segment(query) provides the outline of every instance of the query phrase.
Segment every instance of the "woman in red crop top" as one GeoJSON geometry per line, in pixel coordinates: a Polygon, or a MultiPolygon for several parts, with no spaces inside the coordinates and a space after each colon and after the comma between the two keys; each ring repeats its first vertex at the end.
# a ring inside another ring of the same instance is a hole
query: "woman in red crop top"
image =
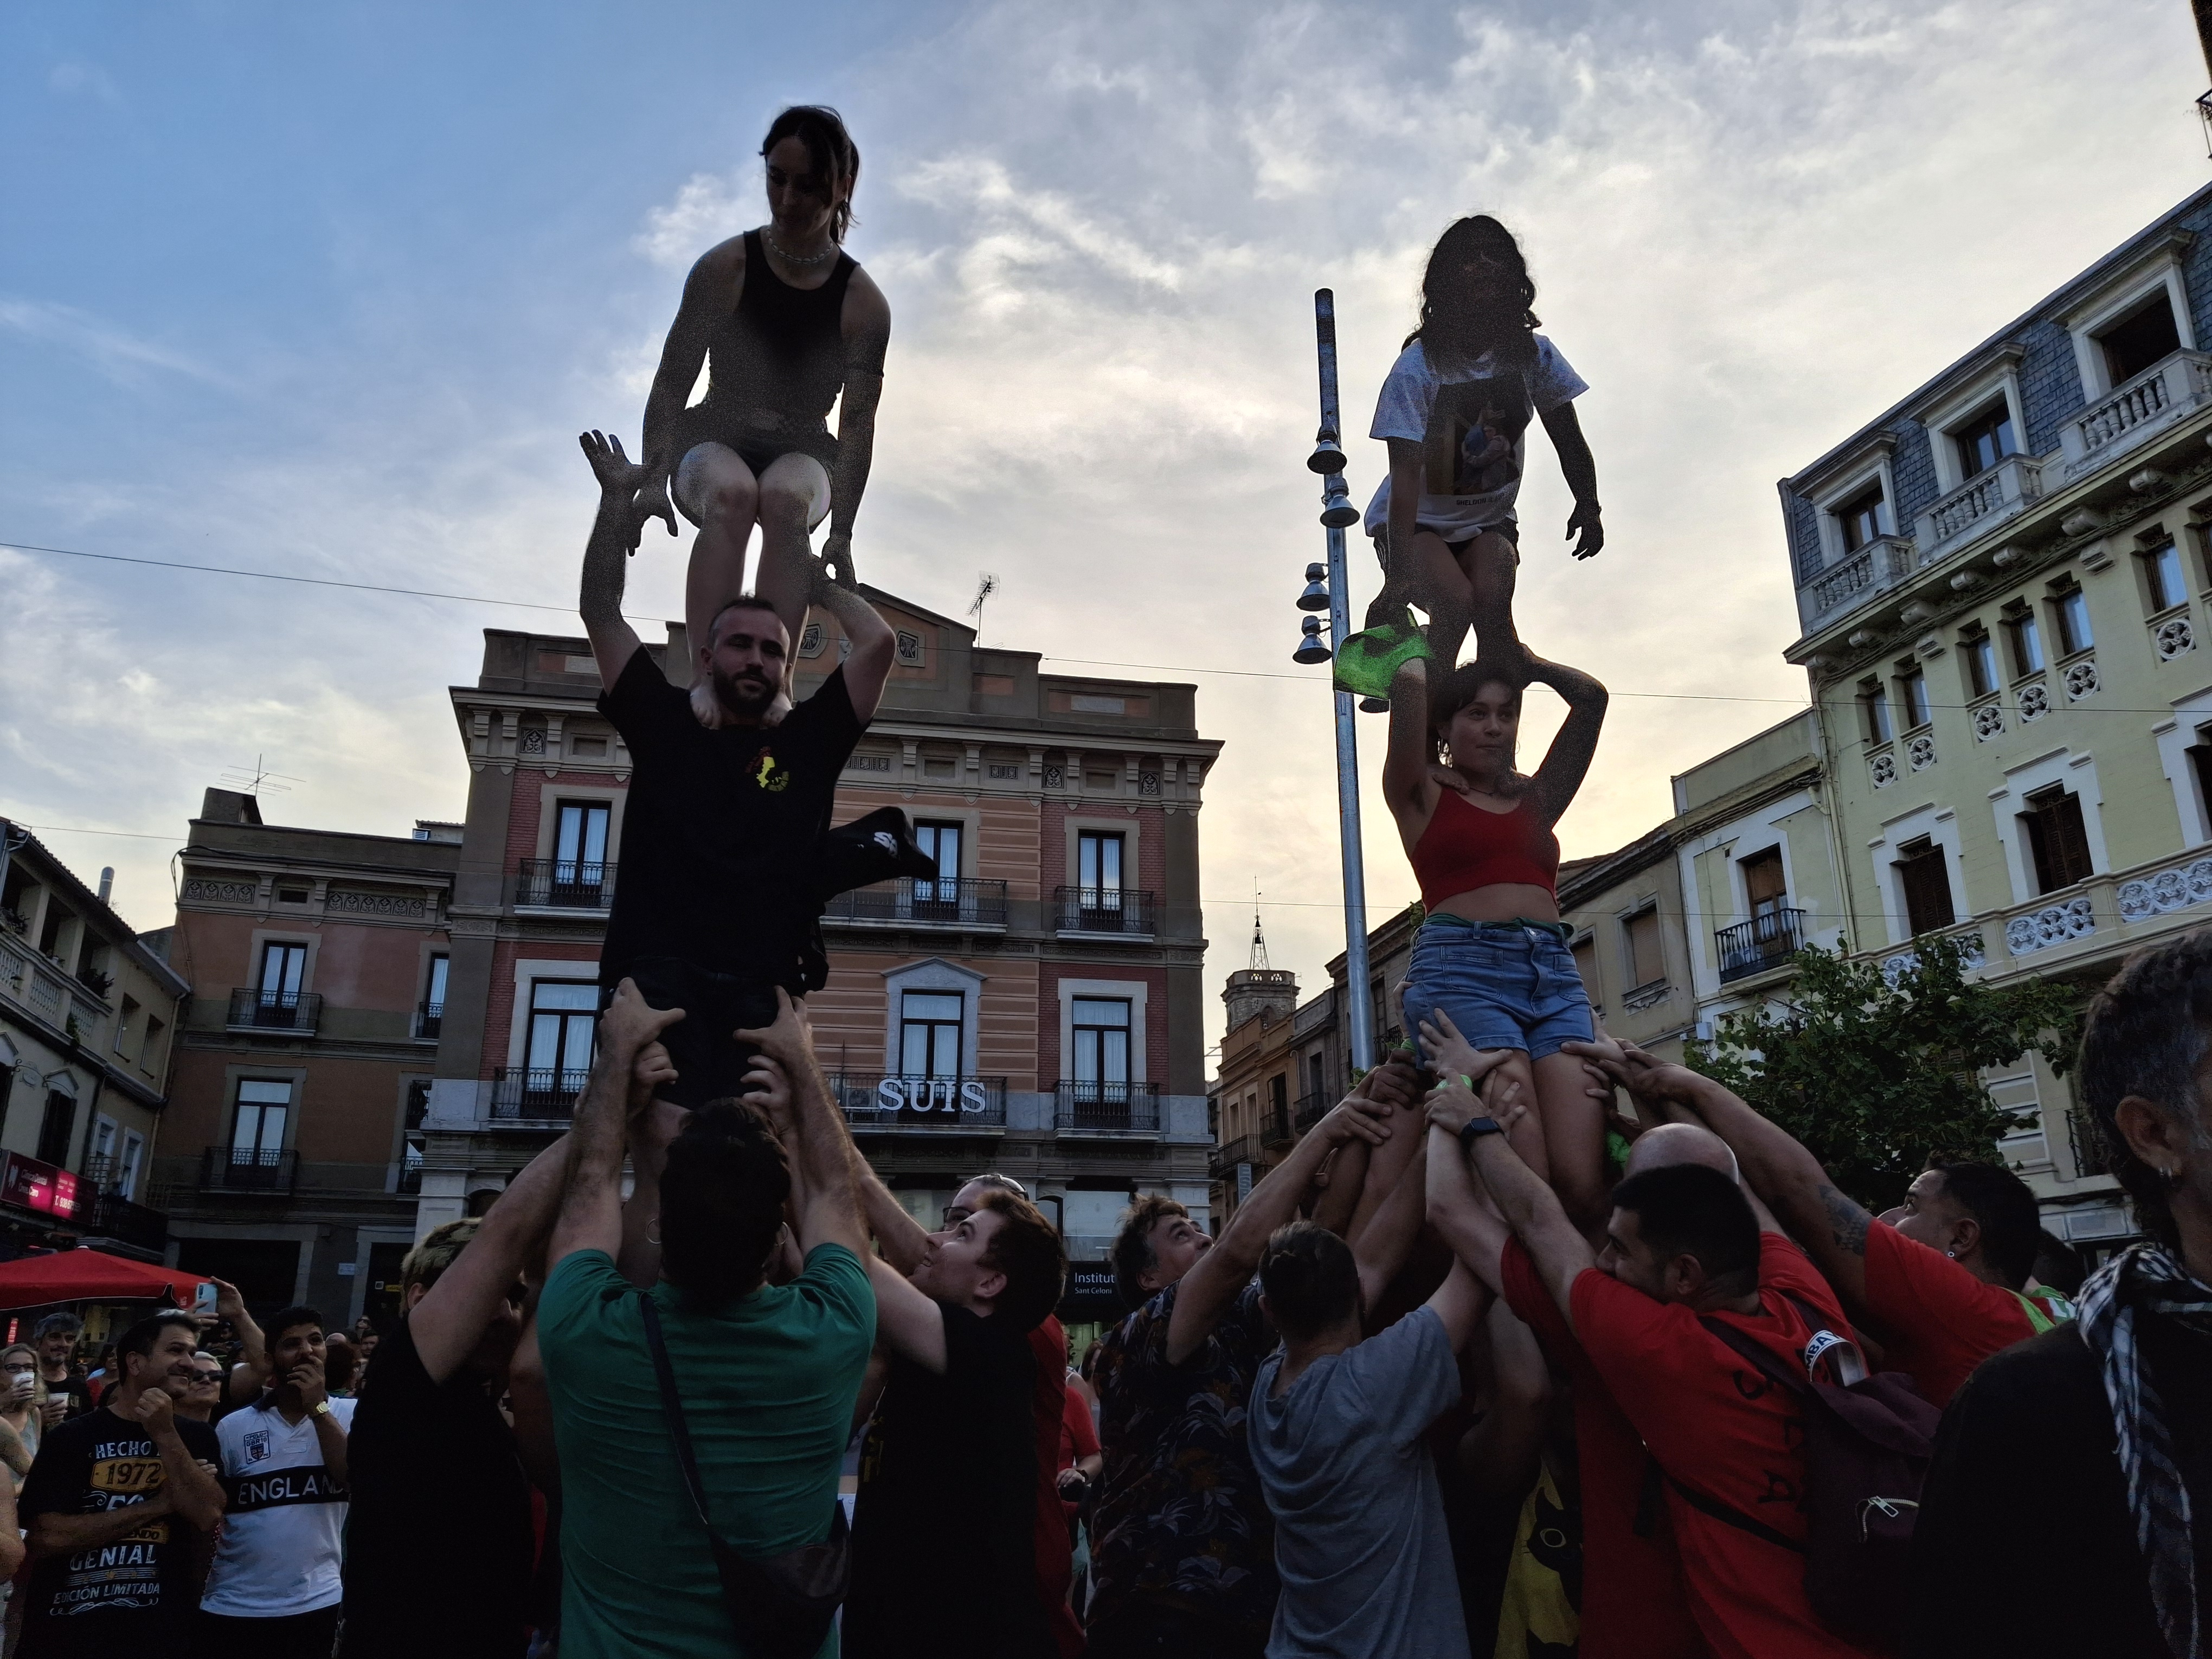
{"type": "Polygon", "coordinates": [[[1440,1009],[1476,1048],[1517,1050],[1509,1063],[1538,1106],[1512,1133],[1516,1151],[1553,1186],[1571,1215],[1583,1224],[1602,1217],[1602,1119],[1576,1056],[1560,1052],[1564,1042],[1592,1040],[1591,1008],[1559,916],[1555,891],[1559,852],[1553,828],[1577,794],[1593,758],[1607,701],[1605,689],[1586,673],[1529,656],[1522,662],[1478,662],[1453,670],[1431,695],[1425,662],[1402,666],[1393,684],[1389,747],[1382,787],[1421,889],[1426,917],[1415,941],[1404,1005],[1404,1030],[1413,1034],[1440,1009]],[[1569,715],[1534,777],[1516,772],[1515,750],[1525,684],[1547,684],[1568,703],[1569,715]]]}

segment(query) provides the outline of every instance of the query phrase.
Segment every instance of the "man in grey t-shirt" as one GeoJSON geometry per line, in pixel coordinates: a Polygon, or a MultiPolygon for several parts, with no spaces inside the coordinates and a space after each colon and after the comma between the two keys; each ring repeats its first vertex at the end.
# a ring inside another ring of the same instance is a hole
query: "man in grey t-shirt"
{"type": "Polygon", "coordinates": [[[1421,1655],[1425,1659],[1467,1659],[1468,1647],[1437,1473],[1423,1433],[1462,1394],[1455,1355],[1486,1306],[1490,1293],[1460,1262],[1425,1305],[1372,1338],[1362,1340],[1362,1278],[1350,1247],[1325,1230],[1301,1221],[1276,1231],[1260,1268],[1264,1307],[1285,1342],[1259,1370],[1248,1413],[1249,1448],[1276,1524],[1276,1562],[1282,1586],[1267,1647],[1268,1658],[1421,1655]]]}

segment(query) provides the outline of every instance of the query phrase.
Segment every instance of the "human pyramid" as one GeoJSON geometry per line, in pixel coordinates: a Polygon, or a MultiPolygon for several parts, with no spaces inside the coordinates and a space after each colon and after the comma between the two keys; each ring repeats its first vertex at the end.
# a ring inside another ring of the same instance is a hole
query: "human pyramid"
{"type": "MultiPolygon", "coordinates": [[[[852,550],[890,325],[884,295],[842,248],[860,161],[836,112],[804,106],[777,115],[763,143],[770,222],[706,252],[691,270],[647,407],[639,459],[597,431],[580,440],[601,489],[579,603],[612,720],[633,758],[593,1068],[568,1133],[515,1176],[487,1216],[434,1231],[404,1267],[405,1318],[381,1343],[351,1421],[342,1652],[371,1657],[741,1653],[771,1659],[1077,1655],[1723,1659],[1993,1651],[1954,1607],[2035,1599],[1986,1540],[2006,1525],[1988,1469],[2031,1456],[2019,1365],[2058,1365],[2078,1392],[2122,1349],[2140,1403],[2130,1289],[2108,1267],[2081,1292],[2019,1177],[1992,1163],[1936,1163],[1881,1218],[1838,1191],[1811,1153],[1723,1087],[1598,1030],[1558,911],[1556,825],[1591,766],[1607,696],[1595,678],[1528,652],[1511,620],[1524,434],[1540,419],[1573,490],[1577,558],[1603,544],[1593,462],[1572,410],[1583,384],[1535,325],[1533,285],[1515,240],[1494,219],[1461,219],[1439,240],[1374,422],[1390,472],[1369,511],[1386,579],[1364,634],[1340,646],[1341,682],[1390,714],[1383,784],[1425,906],[1401,1005],[1418,1045],[1387,1056],[1254,1185],[1216,1234],[1167,1197],[1136,1196],[1111,1250],[1126,1316],[1073,1364],[1055,1317],[1067,1266],[1060,1236],[1017,1181],[979,1172],[928,1228],[860,1157],[817,1060],[805,999],[828,974],[817,924],[829,896],[890,876],[936,874],[896,808],[833,827],[836,781],[883,696],[894,636],[857,587],[852,550]],[[684,663],[658,663],[620,613],[626,569],[647,522],[692,520],[684,663]],[[1514,741],[1528,684],[1559,694],[1568,719],[1533,775],[1518,771],[1514,741]],[[815,606],[841,630],[842,662],[794,702],[793,649],[815,606]],[[544,1571],[532,1573],[532,1486],[546,1498],[544,1571]],[[841,1464],[859,1434],[857,1492],[840,1500],[841,1464]],[[753,526],[763,544],[757,588],[742,589],[753,526]]],[[[2110,1125],[2152,1097],[2142,1033],[2212,962],[2201,944],[2192,969],[2130,966],[2091,1012],[2083,1057],[2091,1104],[2110,1125]]],[[[2170,1541],[2150,1587],[2125,1577],[2098,1644],[2032,1650],[2164,1654],[2177,1619],[2170,1541]]],[[[2134,1492],[2114,1472],[2082,1511],[2123,1541],[2134,1492]]],[[[2193,1177],[2141,1184],[2148,1224],[2167,1228],[2193,1177]]],[[[2187,1490],[2154,1444],[2139,1462],[2155,1502],[2187,1490]]]]}

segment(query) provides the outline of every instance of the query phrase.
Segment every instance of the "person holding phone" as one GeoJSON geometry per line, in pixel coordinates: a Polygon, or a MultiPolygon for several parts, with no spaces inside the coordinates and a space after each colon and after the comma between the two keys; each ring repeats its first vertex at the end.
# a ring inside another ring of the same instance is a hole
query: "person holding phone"
{"type": "Polygon", "coordinates": [[[37,1350],[29,1343],[14,1343],[0,1350],[0,1422],[8,1432],[0,1435],[0,1461],[5,1461],[18,1492],[35,1455],[43,1428],[43,1415],[39,1405],[40,1382],[37,1350]]]}

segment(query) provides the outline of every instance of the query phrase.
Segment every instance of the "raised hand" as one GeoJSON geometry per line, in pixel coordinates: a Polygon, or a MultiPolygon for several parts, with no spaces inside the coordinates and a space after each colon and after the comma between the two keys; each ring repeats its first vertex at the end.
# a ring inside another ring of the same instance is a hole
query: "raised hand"
{"type": "Polygon", "coordinates": [[[1419,1040],[1432,1071],[1443,1079],[1464,1078],[1469,1088],[1518,1051],[1508,1048],[1478,1050],[1468,1042],[1442,1008],[1432,1009],[1431,1018],[1420,1020],[1419,1027],[1419,1040]]]}
{"type": "Polygon", "coordinates": [[[1391,1109],[1357,1091],[1343,1099],[1319,1121],[1313,1132],[1330,1146],[1342,1146],[1357,1138],[1377,1146],[1390,1137],[1391,1130],[1381,1118],[1391,1109]]]}
{"type": "Polygon", "coordinates": [[[151,1437],[159,1437],[173,1427],[173,1402],[165,1389],[156,1386],[144,1388],[131,1408],[129,1414],[145,1427],[151,1437]]]}
{"type": "Polygon", "coordinates": [[[787,1141],[794,1127],[793,1112],[793,1097],[790,1075],[774,1056],[764,1052],[752,1055],[738,1089],[739,1097],[760,1109],[779,1137],[787,1141]]]}
{"type": "Polygon", "coordinates": [[[611,495],[635,495],[648,479],[649,469],[629,461],[618,437],[592,430],[579,434],[579,443],[604,492],[611,495]]]}
{"type": "Polygon", "coordinates": [[[662,1088],[677,1081],[679,1076],[665,1044],[658,1041],[648,1042],[638,1051],[632,1066],[629,1097],[629,1112],[634,1118],[653,1106],[662,1088]]]}
{"type": "Polygon", "coordinates": [[[287,1373],[285,1381],[298,1390],[304,1407],[311,1413],[319,1402],[327,1399],[325,1361],[310,1354],[287,1373]]]}
{"type": "Polygon", "coordinates": [[[752,1044],[776,1060],[787,1072],[806,1063],[813,1054],[810,1018],[803,1000],[793,999],[785,989],[777,987],[777,1017],[769,1027],[755,1030],[739,1029],[733,1034],[738,1041],[752,1044]]]}
{"type": "Polygon", "coordinates": [[[626,1053],[635,1058],[641,1050],[655,1041],[664,1030],[687,1016],[682,1008],[658,1009],[647,1003],[632,979],[622,980],[606,1011],[600,1017],[598,1030],[599,1041],[603,1052],[626,1053]]]}
{"type": "Polygon", "coordinates": [[[1527,1107],[1522,1103],[1520,1082],[1505,1073],[1493,1069],[1482,1081],[1480,1097],[1466,1076],[1451,1074],[1437,1084],[1426,1098],[1426,1121],[1455,1135],[1472,1119],[1479,1115],[1490,1115],[1502,1126],[1509,1127],[1527,1115],[1527,1107]]]}

